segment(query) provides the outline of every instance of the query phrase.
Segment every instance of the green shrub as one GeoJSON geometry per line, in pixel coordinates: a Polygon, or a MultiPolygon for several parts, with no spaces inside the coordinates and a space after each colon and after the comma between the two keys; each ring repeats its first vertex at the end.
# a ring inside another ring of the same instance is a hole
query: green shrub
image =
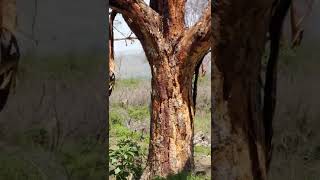
{"type": "Polygon", "coordinates": [[[132,174],[133,178],[138,180],[142,173],[142,166],[141,168],[143,154],[141,152],[140,146],[135,142],[128,138],[124,138],[126,139],[121,139],[118,144],[117,142],[118,149],[114,150],[110,149],[109,152],[109,162],[113,168],[111,170],[108,174],[115,176],[117,180],[124,180],[132,174]]]}
{"type": "Polygon", "coordinates": [[[159,177],[155,177],[154,180],[207,180],[211,179],[209,177],[201,176],[193,175],[192,173],[188,172],[182,172],[174,175],[170,175],[166,178],[159,177]]]}
{"type": "Polygon", "coordinates": [[[129,107],[128,112],[130,118],[136,120],[144,120],[144,119],[149,117],[150,116],[149,113],[149,108],[146,106],[137,106],[133,107],[129,107]]]}
{"type": "Polygon", "coordinates": [[[111,111],[109,116],[110,116],[111,125],[112,124],[122,124],[124,120],[123,116],[117,112],[113,111],[111,111]]]}
{"type": "Polygon", "coordinates": [[[211,154],[211,150],[210,147],[199,146],[195,146],[194,148],[194,152],[199,154],[210,155],[211,154]]]}
{"type": "Polygon", "coordinates": [[[125,137],[130,135],[131,134],[131,130],[119,124],[116,124],[110,127],[111,129],[110,133],[112,136],[121,137],[125,137]]]}

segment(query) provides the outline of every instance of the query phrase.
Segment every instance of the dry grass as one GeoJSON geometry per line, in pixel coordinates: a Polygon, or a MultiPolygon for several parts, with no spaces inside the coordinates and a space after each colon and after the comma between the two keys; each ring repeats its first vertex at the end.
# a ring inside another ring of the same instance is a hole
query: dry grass
{"type": "Polygon", "coordinates": [[[270,179],[275,180],[318,180],[320,176],[320,135],[319,131],[320,123],[319,118],[320,120],[320,96],[319,71],[320,65],[317,61],[318,56],[314,56],[314,53],[310,52],[303,53],[300,51],[297,56],[291,57],[288,65],[282,67],[278,83],[278,98],[277,109],[274,124],[274,149],[273,158],[270,171],[270,179]],[[305,59],[309,61],[300,61],[305,59]]]}

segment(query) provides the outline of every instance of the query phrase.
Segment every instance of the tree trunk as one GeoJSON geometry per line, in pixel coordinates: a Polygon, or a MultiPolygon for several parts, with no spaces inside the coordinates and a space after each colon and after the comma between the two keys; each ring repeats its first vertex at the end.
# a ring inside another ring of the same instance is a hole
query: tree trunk
{"type": "Polygon", "coordinates": [[[1,56],[0,57],[0,111],[3,109],[7,102],[8,97],[11,89],[11,87],[15,85],[15,80],[18,66],[18,62],[20,55],[19,49],[15,35],[16,27],[17,23],[16,8],[16,0],[0,0],[0,51],[1,56]]]}
{"type": "Polygon", "coordinates": [[[142,179],[148,179],[155,176],[165,177],[171,174],[175,174],[185,170],[191,170],[193,163],[193,126],[194,112],[192,96],[192,80],[193,74],[184,70],[178,65],[172,65],[170,59],[174,59],[174,57],[166,57],[157,64],[152,64],[152,93],[151,98],[152,104],[150,136],[150,143],[147,168],[142,179]]]}
{"type": "Polygon", "coordinates": [[[113,9],[121,13],[127,24],[137,37],[141,43],[151,68],[152,76],[152,93],[151,98],[152,104],[149,153],[147,167],[142,176],[142,179],[148,179],[158,176],[165,177],[171,174],[175,174],[185,170],[190,170],[193,163],[193,131],[194,105],[192,97],[192,78],[194,74],[196,66],[202,58],[208,51],[210,47],[211,21],[211,7],[209,4],[204,10],[202,16],[196,24],[189,28],[186,28],[184,23],[185,11],[185,0],[166,1],[154,0],[150,1],[151,7],[147,5],[144,1],[126,0],[109,0],[110,4],[113,9]]]}
{"type": "Polygon", "coordinates": [[[212,140],[212,178],[216,180],[266,180],[267,176],[266,159],[265,155],[267,150],[265,146],[265,131],[263,124],[261,101],[261,92],[262,88],[259,82],[261,66],[261,59],[265,46],[271,5],[266,3],[249,1],[233,2],[229,4],[220,1],[215,4],[213,12],[213,59],[212,92],[213,103],[212,140]]]}

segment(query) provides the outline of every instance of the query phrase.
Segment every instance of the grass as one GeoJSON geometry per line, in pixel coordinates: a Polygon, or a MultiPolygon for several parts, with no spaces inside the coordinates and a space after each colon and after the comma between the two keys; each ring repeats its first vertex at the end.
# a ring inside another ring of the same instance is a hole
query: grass
{"type": "Polygon", "coordinates": [[[37,57],[30,55],[26,56],[21,59],[21,63],[19,66],[19,72],[18,77],[22,77],[26,75],[31,75],[31,78],[35,78],[40,77],[42,78],[47,77],[56,78],[71,79],[77,79],[87,77],[93,75],[97,69],[101,69],[101,65],[105,63],[103,58],[101,56],[97,56],[89,54],[81,55],[69,54],[67,55],[53,56],[41,57],[37,57]]]}
{"type": "Polygon", "coordinates": [[[29,179],[38,180],[42,179],[42,172],[38,169],[34,167],[32,167],[30,163],[16,156],[17,155],[1,152],[0,155],[0,179],[5,179],[18,180],[22,178],[20,177],[24,177],[24,179],[29,179]]]}
{"type": "MultiPolygon", "coordinates": [[[[60,149],[52,152],[45,147],[39,146],[27,145],[27,141],[21,145],[16,144],[15,146],[6,144],[2,149],[0,155],[0,179],[30,179],[34,180],[53,179],[62,179],[67,178],[71,180],[82,179],[100,179],[105,176],[105,160],[103,154],[106,152],[102,145],[92,140],[88,139],[85,141],[81,141],[76,143],[72,141],[68,143],[60,149]]],[[[29,142],[30,144],[34,144],[36,142],[29,142]]]]}
{"type": "Polygon", "coordinates": [[[319,170],[320,166],[319,152],[320,134],[318,130],[320,114],[319,108],[319,70],[320,64],[318,60],[320,56],[314,48],[317,46],[310,47],[304,46],[294,52],[285,50],[282,54],[279,65],[278,81],[277,104],[274,122],[274,135],[273,139],[274,147],[273,156],[269,173],[269,179],[280,180],[280,179],[301,180],[318,180],[320,176],[319,170]]]}
{"type": "Polygon", "coordinates": [[[121,80],[116,82],[118,87],[122,87],[133,88],[138,88],[139,86],[139,84],[143,83],[143,80],[134,78],[129,78],[127,79],[121,79],[121,80]]]}
{"type": "Polygon", "coordinates": [[[195,146],[194,149],[195,154],[207,155],[208,157],[211,153],[211,148],[209,147],[199,146],[195,146]]]}
{"type": "Polygon", "coordinates": [[[98,101],[104,98],[97,89],[103,90],[103,67],[105,67],[105,57],[100,57],[91,54],[81,55],[70,55],[43,57],[38,57],[30,55],[22,57],[19,67],[17,87],[15,92],[12,92],[5,110],[0,113],[0,124],[1,128],[0,133],[0,179],[30,179],[35,180],[50,179],[66,179],[70,180],[81,179],[105,179],[105,143],[100,139],[95,137],[100,131],[103,117],[98,115],[105,114],[105,107],[98,101]]]}
{"type": "Polygon", "coordinates": [[[153,179],[155,180],[209,180],[210,178],[210,177],[199,175],[195,175],[191,173],[185,172],[180,173],[175,175],[170,175],[166,178],[157,177],[153,179]]]}
{"type": "Polygon", "coordinates": [[[128,112],[129,118],[136,120],[143,121],[141,120],[149,119],[150,117],[149,108],[146,106],[131,106],[128,108],[128,112]]]}

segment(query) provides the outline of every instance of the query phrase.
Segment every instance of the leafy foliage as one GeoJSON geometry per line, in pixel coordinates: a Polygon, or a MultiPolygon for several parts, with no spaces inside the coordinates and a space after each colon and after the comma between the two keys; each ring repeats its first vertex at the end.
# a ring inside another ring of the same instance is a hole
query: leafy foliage
{"type": "Polygon", "coordinates": [[[128,113],[130,118],[137,120],[144,120],[144,118],[146,118],[150,117],[149,112],[149,110],[147,106],[131,106],[130,108],[129,106],[128,113]]]}
{"type": "Polygon", "coordinates": [[[142,172],[142,166],[141,168],[142,161],[142,157],[143,155],[139,145],[135,142],[128,138],[125,138],[120,140],[117,145],[118,149],[114,150],[110,149],[109,152],[109,162],[113,168],[109,173],[110,175],[114,175],[115,176],[117,180],[124,180],[131,175],[133,176],[133,179],[137,179],[141,176],[142,172]]]}
{"type": "Polygon", "coordinates": [[[158,177],[156,177],[152,180],[208,180],[211,178],[203,176],[198,176],[191,173],[185,172],[181,172],[181,173],[173,175],[171,175],[166,178],[158,177]]]}

